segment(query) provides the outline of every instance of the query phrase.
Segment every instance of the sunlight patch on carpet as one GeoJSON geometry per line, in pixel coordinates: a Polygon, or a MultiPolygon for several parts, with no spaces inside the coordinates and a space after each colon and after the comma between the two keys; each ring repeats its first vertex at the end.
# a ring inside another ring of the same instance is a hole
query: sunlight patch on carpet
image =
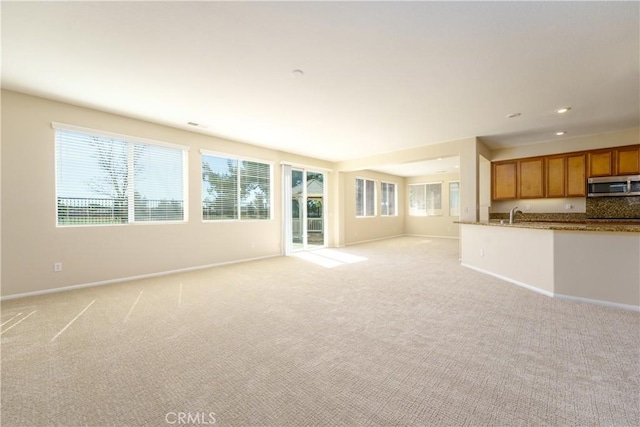
{"type": "Polygon", "coordinates": [[[321,249],[310,252],[298,252],[291,255],[325,268],[332,268],[347,264],[351,264],[367,260],[367,258],[334,250],[330,249],[321,249]]]}

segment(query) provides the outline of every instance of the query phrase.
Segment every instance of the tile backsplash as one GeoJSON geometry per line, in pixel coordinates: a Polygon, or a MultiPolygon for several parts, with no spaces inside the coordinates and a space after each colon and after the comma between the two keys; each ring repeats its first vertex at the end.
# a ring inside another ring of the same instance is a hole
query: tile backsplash
{"type": "Polygon", "coordinates": [[[587,198],[586,205],[586,217],[589,219],[640,219],[640,196],[632,196],[628,197],[595,197],[587,198]]]}
{"type": "MultiPolygon", "coordinates": [[[[586,219],[586,213],[532,213],[526,212],[524,213],[518,213],[516,219],[519,222],[584,222],[586,219]]],[[[490,220],[504,220],[508,221],[509,217],[509,213],[490,213],[490,220]]]]}

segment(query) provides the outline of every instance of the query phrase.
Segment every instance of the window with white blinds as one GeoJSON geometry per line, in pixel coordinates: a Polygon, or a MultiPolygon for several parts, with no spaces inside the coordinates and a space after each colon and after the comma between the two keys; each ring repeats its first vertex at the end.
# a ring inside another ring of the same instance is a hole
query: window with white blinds
{"type": "Polygon", "coordinates": [[[266,220],[271,219],[271,164],[257,161],[244,160],[231,157],[224,157],[211,154],[202,154],[202,213],[204,221],[227,220],[266,220]]]}
{"type": "Polygon", "coordinates": [[[409,215],[414,216],[437,216],[442,215],[442,182],[434,182],[436,183],[413,184],[409,184],[409,215]]]}
{"type": "Polygon", "coordinates": [[[104,133],[56,127],[56,175],[57,221],[58,226],[122,224],[141,222],[170,221],[185,221],[186,147],[155,144],[104,133]]]}
{"type": "Polygon", "coordinates": [[[449,215],[453,217],[460,217],[460,183],[457,181],[450,181],[449,184],[449,215]]]}
{"type": "Polygon", "coordinates": [[[397,214],[396,205],[397,207],[397,199],[396,184],[393,183],[381,182],[381,216],[396,216],[397,214]]]}
{"type": "Polygon", "coordinates": [[[376,216],[375,181],[360,178],[356,178],[356,217],[367,217],[376,216]]]}

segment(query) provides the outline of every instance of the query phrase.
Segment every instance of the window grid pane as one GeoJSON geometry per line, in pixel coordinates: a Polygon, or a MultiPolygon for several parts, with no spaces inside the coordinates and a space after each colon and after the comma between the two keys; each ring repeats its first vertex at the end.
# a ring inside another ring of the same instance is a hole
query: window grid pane
{"type": "Polygon", "coordinates": [[[364,205],[365,207],[364,198],[364,179],[356,179],[356,216],[364,216],[364,205]]]}
{"type": "Polygon", "coordinates": [[[396,205],[396,184],[392,183],[381,182],[381,216],[393,216],[397,215],[395,207],[396,205]]]}
{"type": "Polygon", "coordinates": [[[375,181],[366,180],[366,190],[365,201],[366,207],[365,216],[375,216],[375,181]]]}
{"type": "Polygon", "coordinates": [[[205,155],[202,156],[203,179],[203,191],[202,198],[203,220],[229,220],[238,218],[237,202],[238,196],[237,165],[237,160],[205,155]]]}
{"type": "Polygon", "coordinates": [[[436,183],[414,184],[409,184],[409,214],[412,216],[437,216],[442,215],[442,182],[436,183]]]}
{"type": "Polygon", "coordinates": [[[459,182],[449,182],[449,215],[455,217],[460,215],[460,203],[459,196],[460,186],[459,182]]]}
{"type": "Polygon", "coordinates": [[[270,215],[270,165],[251,161],[241,161],[241,172],[240,181],[242,193],[241,202],[241,219],[269,219],[270,215]]]}
{"type": "Polygon", "coordinates": [[[202,155],[202,213],[204,221],[227,220],[266,220],[271,219],[271,164],[207,155],[202,155]]]}
{"type": "Polygon", "coordinates": [[[426,184],[426,203],[427,215],[431,216],[440,215],[441,213],[441,201],[442,183],[432,183],[430,184],[426,184]]]}
{"type": "Polygon", "coordinates": [[[415,216],[426,216],[426,195],[425,184],[413,184],[409,186],[409,211],[410,215],[415,216]]]}
{"type": "Polygon", "coordinates": [[[183,206],[184,194],[182,163],[183,150],[159,146],[137,144],[133,146],[134,151],[133,160],[135,193],[134,191],[135,221],[165,221],[180,220],[184,218],[183,206]]]}
{"type": "Polygon", "coordinates": [[[140,221],[184,221],[184,177],[183,162],[184,150],[131,142],[124,139],[93,135],[83,132],[58,129],[56,133],[56,170],[57,222],[58,226],[77,225],[98,225],[130,223],[140,221]]]}
{"type": "Polygon", "coordinates": [[[375,185],[375,181],[363,179],[364,178],[356,178],[355,182],[356,186],[356,217],[368,217],[376,215],[376,208],[375,185]]]}

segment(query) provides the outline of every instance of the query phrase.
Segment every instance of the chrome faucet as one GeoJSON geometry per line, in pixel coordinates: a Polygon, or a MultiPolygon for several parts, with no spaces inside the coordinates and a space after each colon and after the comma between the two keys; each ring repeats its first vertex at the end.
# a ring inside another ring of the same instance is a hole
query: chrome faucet
{"type": "Polygon", "coordinates": [[[515,221],[515,215],[518,213],[522,213],[522,211],[521,210],[517,210],[518,207],[517,206],[510,210],[509,219],[509,224],[513,224],[515,221]]]}

